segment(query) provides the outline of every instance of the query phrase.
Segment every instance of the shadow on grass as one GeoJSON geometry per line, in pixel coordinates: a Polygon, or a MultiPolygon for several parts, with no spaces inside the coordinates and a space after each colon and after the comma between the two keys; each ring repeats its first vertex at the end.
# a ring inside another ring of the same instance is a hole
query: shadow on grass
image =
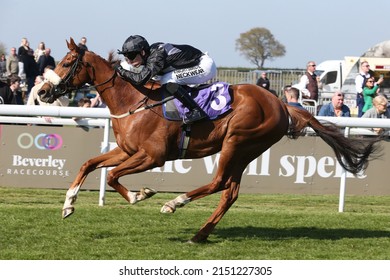
{"type": "MultiPolygon", "coordinates": [[[[281,240],[295,238],[307,238],[317,240],[338,240],[346,238],[356,239],[373,238],[388,238],[390,235],[390,231],[359,229],[328,229],[312,227],[298,227],[281,229],[279,228],[245,227],[232,227],[230,228],[215,229],[210,235],[222,240],[230,239],[255,238],[266,240],[281,240]]],[[[186,242],[189,240],[182,240],[179,238],[169,238],[169,240],[174,241],[186,242]]],[[[210,241],[209,239],[204,243],[214,243],[219,241],[210,241]]],[[[184,231],[187,233],[191,232],[191,228],[184,231]]],[[[196,231],[192,233],[195,235],[196,231]]]]}
{"type": "Polygon", "coordinates": [[[272,240],[277,240],[295,238],[306,238],[322,240],[337,240],[345,238],[388,238],[390,235],[390,231],[360,229],[328,229],[312,227],[297,227],[281,229],[279,228],[246,227],[232,227],[230,228],[215,229],[212,234],[220,238],[253,238],[251,237],[272,240]]]}

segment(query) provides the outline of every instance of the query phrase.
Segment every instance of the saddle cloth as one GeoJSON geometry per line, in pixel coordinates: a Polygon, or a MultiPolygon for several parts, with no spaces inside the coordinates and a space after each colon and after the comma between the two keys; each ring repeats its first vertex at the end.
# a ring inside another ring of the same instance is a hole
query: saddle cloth
{"type": "MultiPolygon", "coordinates": [[[[200,107],[209,117],[212,120],[232,109],[231,108],[231,97],[229,93],[229,84],[221,82],[216,82],[208,86],[201,89],[197,88],[189,88],[191,96],[194,100],[200,107]]],[[[185,113],[189,111],[181,102],[175,99],[169,101],[163,105],[163,109],[164,117],[169,120],[182,120],[185,113]]],[[[164,96],[168,93],[164,92],[164,96]]]]}

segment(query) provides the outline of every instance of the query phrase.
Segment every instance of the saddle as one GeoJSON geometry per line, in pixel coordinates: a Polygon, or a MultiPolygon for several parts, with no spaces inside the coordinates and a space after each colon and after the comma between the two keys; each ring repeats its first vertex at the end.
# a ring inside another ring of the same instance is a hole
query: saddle
{"type": "MultiPolygon", "coordinates": [[[[210,84],[205,84],[195,88],[187,87],[189,93],[194,100],[204,112],[208,115],[210,120],[216,119],[221,115],[231,110],[231,97],[229,93],[229,84],[222,82],[217,82],[210,84]]],[[[181,102],[176,99],[173,99],[163,104],[163,113],[165,118],[169,120],[178,121],[182,121],[184,114],[188,112],[188,110],[181,102]]],[[[163,99],[165,99],[169,94],[164,91],[163,94],[163,99]]]]}

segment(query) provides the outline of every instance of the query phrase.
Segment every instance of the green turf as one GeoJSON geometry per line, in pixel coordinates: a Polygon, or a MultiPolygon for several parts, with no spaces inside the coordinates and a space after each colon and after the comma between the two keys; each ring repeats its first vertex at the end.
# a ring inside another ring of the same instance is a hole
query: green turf
{"type": "Polygon", "coordinates": [[[390,196],[346,196],[345,213],[338,213],[338,196],[278,195],[241,195],[210,236],[208,242],[203,244],[192,244],[186,243],[200,228],[216,207],[219,199],[219,194],[195,201],[178,210],[173,214],[163,214],[159,212],[162,205],[179,194],[159,193],[152,198],[135,205],[130,205],[116,193],[107,191],[105,207],[98,207],[98,191],[81,191],[75,206],[76,212],[66,220],[61,219],[61,210],[66,190],[48,190],[1,188],[0,190],[0,259],[49,260],[157,260],[161,259],[170,260],[266,260],[390,260],[390,196]]]}

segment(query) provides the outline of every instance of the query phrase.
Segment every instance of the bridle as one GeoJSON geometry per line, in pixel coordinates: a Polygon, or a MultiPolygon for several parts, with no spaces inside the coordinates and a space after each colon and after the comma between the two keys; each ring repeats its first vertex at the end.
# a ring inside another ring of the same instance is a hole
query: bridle
{"type": "MultiPolygon", "coordinates": [[[[61,81],[58,85],[53,85],[53,95],[56,97],[64,95],[69,92],[81,89],[82,88],[88,90],[94,89],[107,83],[111,81],[118,74],[114,71],[113,75],[105,81],[101,83],[92,85],[85,87],[84,85],[78,86],[71,85],[70,81],[81,71],[82,67],[91,67],[93,75],[95,76],[95,70],[93,66],[89,63],[83,61],[84,52],[78,53],[77,57],[74,63],[70,64],[66,63],[63,63],[62,67],[66,68],[70,67],[69,71],[61,81]]],[[[92,81],[96,80],[94,76],[91,80],[92,81]]],[[[77,55],[69,54],[74,57],[77,55]]]]}

